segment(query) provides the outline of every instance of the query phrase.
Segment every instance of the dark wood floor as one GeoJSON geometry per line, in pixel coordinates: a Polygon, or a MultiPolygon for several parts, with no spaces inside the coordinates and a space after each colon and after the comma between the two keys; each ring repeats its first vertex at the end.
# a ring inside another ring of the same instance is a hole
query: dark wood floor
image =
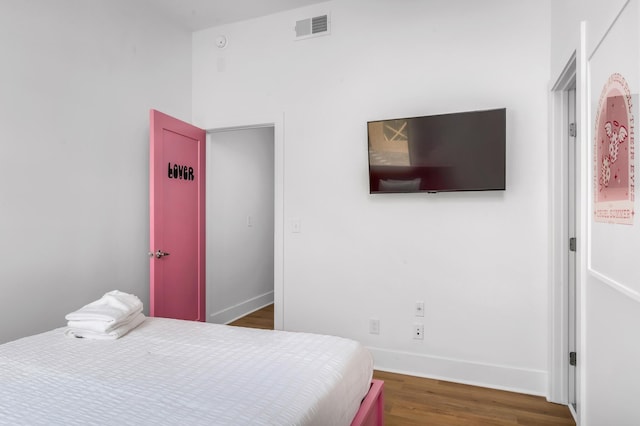
{"type": "Polygon", "coordinates": [[[272,304],[261,309],[235,321],[229,324],[230,325],[273,330],[274,328],[274,305],[272,304]]]}
{"type": "MultiPolygon", "coordinates": [[[[545,398],[522,394],[423,378],[378,371],[374,371],[374,377],[384,381],[385,413],[385,425],[414,426],[434,425],[441,426],[458,425],[462,426],[475,425],[507,426],[522,425],[538,426],[575,425],[568,407],[547,402],[545,398]]],[[[231,325],[266,329],[273,329],[273,304],[231,323],[231,325]]]]}

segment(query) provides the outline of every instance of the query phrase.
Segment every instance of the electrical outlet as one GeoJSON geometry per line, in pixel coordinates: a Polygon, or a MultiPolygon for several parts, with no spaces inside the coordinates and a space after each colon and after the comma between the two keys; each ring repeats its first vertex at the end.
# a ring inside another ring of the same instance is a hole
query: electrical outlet
{"type": "Polygon", "coordinates": [[[415,305],[415,316],[422,317],[424,317],[424,302],[422,301],[417,301],[415,305]]]}
{"type": "Polygon", "coordinates": [[[369,322],[369,333],[372,334],[379,334],[379,320],[377,319],[370,319],[369,322]]]}
{"type": "Polygon", "coordinates": [[[419,340],[423,340],[424,338],[424,325],[422,324],[414,324],[413,329],[413,338],[419,340]]]}

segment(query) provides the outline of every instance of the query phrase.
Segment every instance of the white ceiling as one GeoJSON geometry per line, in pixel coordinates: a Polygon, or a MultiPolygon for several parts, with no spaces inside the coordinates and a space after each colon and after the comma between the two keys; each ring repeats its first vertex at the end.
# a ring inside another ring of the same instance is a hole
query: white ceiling
{"type": "Polygon", "coordinates": [[[132,0],[144,7],[155,9],[184,27],[194,31],[220,25],[254,18],[327,1],[328,0],[132,0]]]}

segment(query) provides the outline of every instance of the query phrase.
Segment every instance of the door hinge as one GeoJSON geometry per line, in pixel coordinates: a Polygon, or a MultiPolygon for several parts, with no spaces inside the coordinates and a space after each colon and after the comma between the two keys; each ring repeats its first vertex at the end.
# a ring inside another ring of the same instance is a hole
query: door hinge
{"type": "Polygon", "coordinates": [[[575,352],[570,352],[569,355],[569,364],[572,366],[576,366],[577,364],[577,353],[575,352]]]}
{"type": "Polygon", "coordinates": [[[571,237],[570,239],[569,237],[569,250],[573,252],[576,252],[577,244],[577,240],[575,237],[571,237]]]}
{"type": "Polygon", "coordinates": [[[574,123],[570,123],[569,128],[569,135],[572,137],[576,137],[577,135],[576,124],[574,123]]]}

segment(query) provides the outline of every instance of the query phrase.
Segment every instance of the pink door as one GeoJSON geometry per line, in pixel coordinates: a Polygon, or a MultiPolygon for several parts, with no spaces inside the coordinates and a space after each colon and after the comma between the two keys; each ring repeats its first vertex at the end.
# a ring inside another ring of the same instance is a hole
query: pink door
{"type": "Polygon", "coordinates": [[[205,151],[206,131],[152,109],[150,115],[150,316],[205,321],[206,310],[205,295],[205,151]]]}

